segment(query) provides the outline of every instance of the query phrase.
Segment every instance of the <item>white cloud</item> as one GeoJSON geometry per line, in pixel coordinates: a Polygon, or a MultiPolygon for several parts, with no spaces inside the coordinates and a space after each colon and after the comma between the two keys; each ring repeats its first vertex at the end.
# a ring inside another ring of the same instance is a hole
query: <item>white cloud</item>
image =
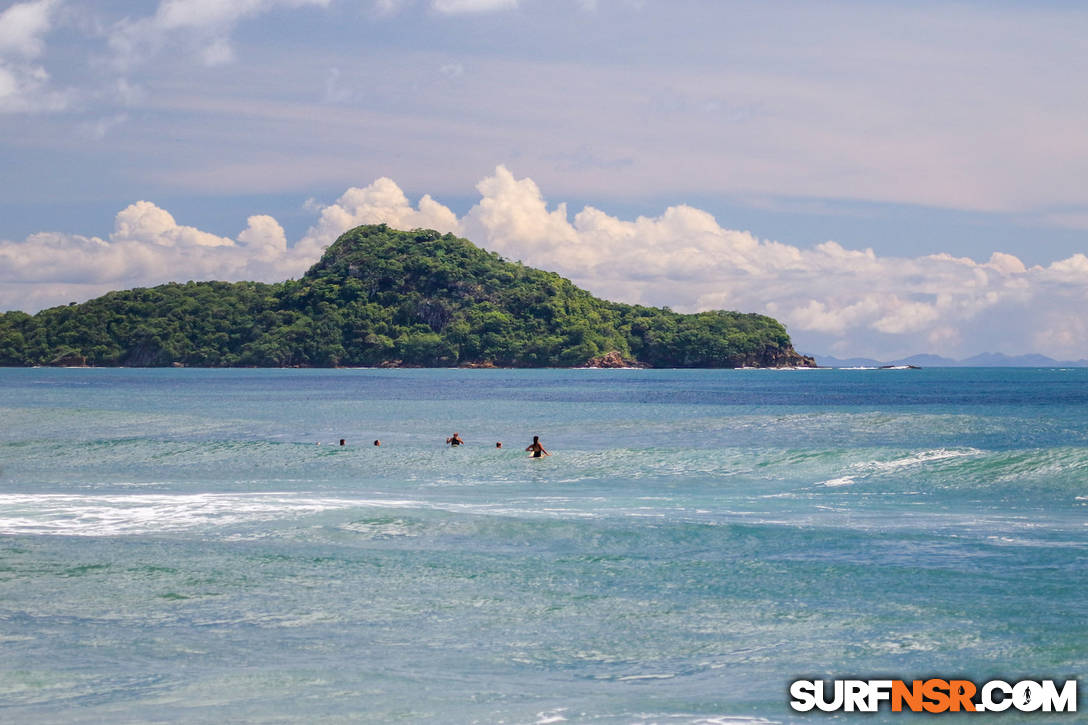
{"type": "Polygon", "coordinates": [[[230,239],[210,234],[188,226],[178,226],[172,214],[147,201],[138,201],[120,212],[115,219],[115,227],[111,238],[112,242],[132,242],[169,247],[180,247],[203,246],[208,247],[231,246],[235,243],[230,239]]]}
{"type": "Polygon", "coordinates": [[[158,7],[155,17],[156,25],[167,30],[186,28],[202,29],[211,28],[218,29],[231,26],[241,18],[258,12],[265,6],[271,4],[263,0],[233,0],[229,3],[218,0],[163,0],[158,7]]]}
{"type": "Polygon", "coordinates": [[[50,87],[50,75],[44,67],[34,62],[45,52],[44,36],[53,28],[53,17],[59,4],[58,0],[36,0],[35,2],[17,3],[0,13],[0,113],[47,111],[62,110],[69,105],[71,93],[54,91],[50,87]]]}
{"type": "MultiPolygon", "coordinates": [[[[430,0],[430,7],[437,12],[448,15],[482,13],[516,8],[520,0],[430,0]]],[[[418,0],[374,0],[374,9],[378,15],[392,15],[406,5],[412,4],[418,0]]]]}
{"type": "Polygon", "coordinates": [[[58,3],[54,0],[36,0],[35,2],[15,3],[0,14],[0,56],[9,56],[14,55],[32,59],[37,57],[44,51],[44,43],[42,37],[52,28],[52,14],[58,3]]]}
{"type": "Polygon", "coordinates": [[[178,224],[172,214],[150,202],[139,201],[118,212],[109,240],[91,236],[51,233],[33,234],[22,242],[0,242],[0,309],[30,309],[84,299],[115,289],[197,279],[279,281],[301,274],[317,257],[287,247],[284,230],[271,216],[252,215],[236,240],[178,224]]]}
{"type": "Polygon", "coordinates": [[[254,254],[259,259],[272,262],[287,254],[287,244],[285,232],[281,225],[272,217],[267,215],[257,215],[248,217],[247,228],[238,235],[238,241],[254,254]]]}
{"type": "Polygon", "coordinates": [[[233,0],[226,2],[219,0],[163,0],[158,7],[154,19],[154,25],[164,30],[186,29],[219,31],[230,28],[242,18],[254,16],[277,7],[328,6],[332,0],[233,0]]]}
{"type": "Polygon", "coordinates": [[[1044,272],[1047,277],[1055,282],[1077,287],[1088,284],[1088,256],[1078,253],[1067,259],[1052,263],[1044,272]]]}
{"type": "Polygon", "coordinates": [[[327,7],[332,0],[233,0],[226,2],[219,0],[162,0],[153,15],[135,20],[124,19],[115,25],[109,37],[109,43],[120,66],[127,67],[171,44],[188,45],[205,66],[214,66],[232,62],[236,56],[228,38],[235,26],[244,19],[257,16],[279,7],[291,8],[309,6],[327,7]]]}
{"type": "Polygon", "coordinates": [[[432,7],[440,13],[449,14],[477,13],[516,8],[519,0],[433,0],[432,7]]]}
{"type": "Polygon", "coordinates": [[[423,196],[417,208],[413,208],[399,186],[390,179],[383,177],[364,188],[351,187],[332,205],[315,208],[320,211],[319,221],[306,234],[296,247],[316,257],[322,248],[333,242],[343,232],[358,225],[384,223],[399,229],[429,228],[444,232],[460,233],[460,225],[455,214],[446,207],[436,202],[428,195],[423,196]]]}
{"type": "Polygon", "coordinates": [[[400,8],[404,1],[405,0],[374,0],[374,10],[378,15],[387,16],[396,13],[400,8]]]}
{"type": "Polygon", "coordinates": [[[60,91],[50,88],[50,76],[44,68],[38,65],[6,63],[0,58],[0,113],[12,113],[58,111],[68,108],[71,103],[73,92],[64,90],[60,91]]]}
{"type": "Polygon", "coordinates": [[[0,243],[0,307],[30,309],[98,294],[104,286],[117,288],[176,280],[208,279],[276,281],[301,274],[339,234],[361,223],[385,223],[400,229],[429,228],[460,234],[504,256],[560,273],[601,296],[624,301],[670,306],[682,311],[716,308],[768,313],[784,322],[801,349],[890,358],[922,350],[960,357],[991,349],[1012,353],[1041,352],[1058,357],[1088,357],[1088,329],[1081,318],[1088,295],[1088,257],[1080,253],[1046,266],[1027,267],[1015,256],[996,251],[985,263],[943,253],[918,257],[880,257],[871,250],[848,249],[832,241],[805,248],[759,239],[749,233],[723,228],[710,214],[689,206],[672,206],[658,216],[623,220],[588,206],[570,218],[565,204],[550,208],[536,183],[500,167],[477,185],[481,200],[462,218],[426,194],[414,206],[394,180],[382,177],[364,188],[351,187],[331,205],[306,204],[318,218],[300,241],[289,246],[283,229],[272,216],[250,216],[245,229],[232,239],[179,224],[170,213],[146,200],[119,211],[109,238],[43,233],[19,242],[0,243]]]}
{"type": "MultiPolygon", "coordinates": [[[[1028,268],[1014,255],[995,251],[985,263],[943,253],[913,258],[879,257],[871,250],[848,249],[830,240],[807,249],[756,238],[749,233],[724,228],[708,213],[688,206],[672,206],[659,216],[622,220],[589,206],[570,218],[564,204],[550,208],[532,179],[518,179],[501,166],[477,187],[482,199],[461,222],[462,231],[483,246],[535,266],[555,270],[604,297],[689,310],[722,308],[769,313],[786,323],[796,339],[830,348],[893,356],[922,350],[964,356],[986,349],[1003,349],[1010,353],[1040,351],[1059,356],[1088,356],[1088,338],[1074,334],[1038,334],[1039,317],[1063,319],[1062,310],[1081,310],[1088,297],[1088,257],[1078,254],[1045,267],[1028,268]]],[[[1067,332],[1078,327],[1057,322],[1052,329],[1067,332]]]]}
{"type": "Polygon", "coordinates": [[[200,52],[200,57],[205,66],[212,67],[229,63],[234,61],[235,57],[234,51],[228,39],[221,37],[214,39],[205,45],[200,52]]]}
{"type": "Polygon", "coordinates": [[[13,73],[0,65],[0,100],[14,95],[18,91],[19,85],[18,81],[13,73]]]}

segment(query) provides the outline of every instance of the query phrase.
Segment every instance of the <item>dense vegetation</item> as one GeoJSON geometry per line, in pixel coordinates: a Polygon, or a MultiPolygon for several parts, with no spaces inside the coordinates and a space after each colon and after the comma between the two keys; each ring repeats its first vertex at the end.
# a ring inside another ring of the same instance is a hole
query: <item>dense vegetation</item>
{"type": "Polygon", "coordinates": [[[33,316],[18,311],[0,315],[0,365],[68,364],[154,366],[344,366],[395,365],[446,366],[473,364],[504,366],[576,366],[611,350],[654,367],[726,367],[807,363],[794,352],[782,324],[762,315],[715,311],[683,316],[666,309],[601,301],[558,275],[503,260],[463,239],[426,230],[403,232],[380,225],[359,227],[342,235],[301,279],[276,284],[192,282],[114,292],[88,302],[44,310],[33,316]]]}

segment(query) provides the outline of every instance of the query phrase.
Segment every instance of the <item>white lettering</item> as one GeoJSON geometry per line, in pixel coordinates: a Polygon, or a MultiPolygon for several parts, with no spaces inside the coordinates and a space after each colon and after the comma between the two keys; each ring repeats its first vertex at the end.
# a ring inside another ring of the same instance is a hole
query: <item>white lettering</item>
{"type": "Polygon", "coordinates": [[[809,712],[816,704],[816,687],[814,681],[804,680],[795,680],[790,687],[790,694],[793,699],[790,702],[791,707],[796,711],[803,712],[809,712]]]}
{"type": "Polygon", "coordinates": [[[1013,688],[1009,683],[999,680],[994,680],[986,683],[981,690],[981,699],[983,707],[977,709],[999,712],[1007,710],[1012,704],[1012,698],[1013,688]],[[996,691],[1000,691],[1003,695],[1002,699],[998,701],[994,701],[993,694],[996,691]]]}
{"type": "Polygon", "coordinates": [[[846,712],[852,712],[856,711],[867,712],[867,698],[866,694],[868,689],[866,681],[860,680],[848,680],[844,682],[844,703],[846,712]]]}
{"type": "Polygon", "coordinates": [[[1043,709],[1047,712],[1055,711],[1060,712],[1077,712],[1077,680],[1066,680],[1060,693],[1057,689],[1053,680],[1043,680],[1042,686],[1044,701],[1043,709]]]}
{"type": "MultiPolygon", "coordinates": [[[[975,685],[968,681],[953,680],[949,692],[949,702],[952,710],[972,709],[977,712],[1001,712],[1014,708],[1021,712],[1077,712],[1078,681],[1074,679],[1059,683],[1054,680],[1022,680],[1012,684],[1002,680],[991,680],[982,685],[973,703],[966,700],[966,692],[974,691],[975,685]]],[[[879,679],[869,680],[852,679],[848,680],[796,680],[791,683],[789,689],[791,708],[798,712],[808,712],[817,709],[824,712],[879,712],[882,703],[892,701],[893,690],[906,681],[879,679]]],[[[895,699],[900,707],[905,701],[911,710],[930,709],[933,697],[921,707],[908,692],[895,699]]],[[[926,686],[942,686],[942,680],[928,680],[926,686]]]]}
{"type": "Polygon", "coordinates": [[[834,696],[832,700],[827,701],[825,690],[826,682],[821,680],[817,682],[818,687],[817,706],[821,711],[828,712],[833,712],[838,710],[843,706],[844,698],[843,680],[835,680],[833,684],[833,690],[834,696]]]}
{"type": "Polygon", "coordinates": [[[881,701],[890,701],[892,685],[892,680],[869,680],[870,688],[868,698],[868,712],[878,712],[881,701]]]}

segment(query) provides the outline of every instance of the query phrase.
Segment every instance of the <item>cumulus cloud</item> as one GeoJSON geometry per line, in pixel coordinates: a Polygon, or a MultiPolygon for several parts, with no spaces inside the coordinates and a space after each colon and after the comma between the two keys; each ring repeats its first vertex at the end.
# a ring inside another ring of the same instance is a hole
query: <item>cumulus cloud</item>
{"type": "Polygon", "coordinates": [[[319,215],[315,223],[295,245],[289,245],[283,227],[269,215],[250,215],[245,228],[232,239],[178,223],[170,212],[149,201],[137,201],[117,213],[109,238],[48,232],[34,234],[19,242],[0,242],[0,310],[17,309],[32,311],[52,305],[87,299],[113,289],[159,284],[171,281],[208,280],[276,282],[301,275],[342,232],[363,223],[385,223],[397,228],[430,228],[459,233],[460,225],[454,212],[425,195],[414,208],[394,181],[382,177],[366,187],[349,189],[331,205],[307,204],[307,208],[319,215]]]}
{"type": "Polygon", "coordinates": [[[287,248],[285,231],[273,217],[262,215],[251,216],[235,240],[179,224],[169,212],[150,202],[139,201],[118,212],[109,238],[45,232],[32,235],[21,242],[0,242],[0,309],[32,309],[84,298],[112,289],[194,279],[279,281],[301,273],[315,258],[287,248]]]}
{"type": "Polygon", "coordinates": [[[457,216],[449,209],[426,195],[421,198],[417,208],[413,208],[405,194],[393,180],[383,177],[364,188],[350,187],[333,205],[313,207],[321,213],[318,221],[296,245],[297,249],[316,258],[322,248],[333,242],[343,232],[361,224],[385,224],[398,229],[428,228],[444,232],[460,233],[461,229],[457,216]]]}
{"type": "Polygon", "coordinates": [[[761,239],[750,233],[722,227],[712,215],[691,206],[672,206],[657,216],[623,220],[588,205],[572,217],[564,203],[550,207],[536,183],[500,167],[476,186],[481,198],[463,218],[426,194],[414,206],[394,180],[382,177],[364,188],[351,188],[329,205],[307,204],[318,218],[293,246],[276,220],[259,214],[233,239],[179,224],[170,213],[146,200],[118,212],[110,238],[42,233],[20,242],[0,243],[0,307],[29,309],[88,297],[105,289],[189,279],[280,280],[301,274],[339,234],[361,223],[385,223],[400,229],[431,228],[466,236],[484,247],[535,266],[557,271],[601,296],[629,302],[670,306],[681,311],[720,308],[767,313],[785,322],[801,350],[889,357],[924,351],[963,356],[992,349],[1012,353],[1041,352],[1059,357],[1088,357],[1088,328],[1081,315],[1088,298],[1088,256],[1081,254],[1043,266],[1027,267],[1015,256],[997,251],[985,262],[941,253],[911,258],[878,256],[870,249],[849,249],[831,241],[804,248],[761,239]]]}
{"type": "Polygon", "coordinates": [[[114,230],[110,240],[117,243],[132,242],[167,247],[204,246],[208,247],[233,246],[232,240],[203,232],[193,227],[178,225],[170,213],[147,201],[138,201],[120,212],[116,217],[114,230]]]}

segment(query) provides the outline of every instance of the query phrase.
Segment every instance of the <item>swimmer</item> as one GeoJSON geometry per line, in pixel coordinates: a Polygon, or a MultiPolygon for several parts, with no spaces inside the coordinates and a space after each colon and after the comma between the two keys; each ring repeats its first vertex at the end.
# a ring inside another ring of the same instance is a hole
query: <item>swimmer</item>
{"type": "Polygon", "coordinates": [[[550,453],[547,452],[539,441],[539,436],[533,436],[533,441],[525,450],[532,453],[531,457],[536,458],[544,456],[550,456],[550,453]]]}
{"type": "Polygon", "coordinates": [[[381,444],[380,440],[375,440],[373,443],[373,445],[377,447],[381,446],[381,444]]]}
{"type": "Polygon", "coordinates": [[[502,443],[500,442],[496,442],[495,444],[495,448],[500,449],[502,448],[502,443]]]}
{"type": "Polygon", "coordinates": [[[345,439],[339,439],[339,445],[342,447],[346,445],[346,443],[345,439]]]}
{"type": "Polygon", "coordinates": [[[464,441],[457,432],[454,432],[452,436],[446,439],[446,443],[452,446],[457,446],[462,445],[465,443],[464,441]]]}

